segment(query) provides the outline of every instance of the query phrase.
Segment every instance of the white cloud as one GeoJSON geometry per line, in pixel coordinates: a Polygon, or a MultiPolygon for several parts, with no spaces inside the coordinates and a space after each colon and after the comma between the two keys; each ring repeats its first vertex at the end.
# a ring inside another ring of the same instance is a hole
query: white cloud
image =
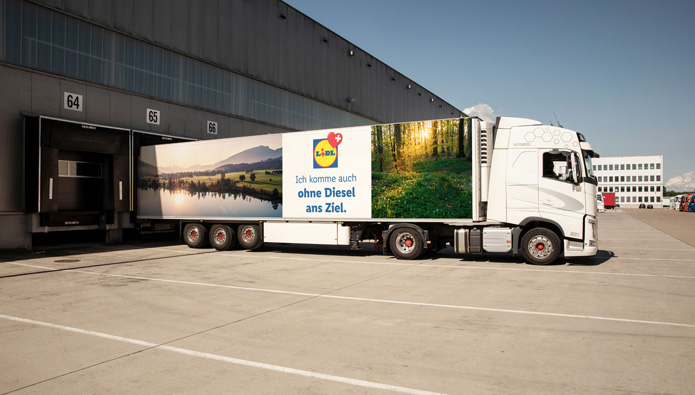
{"type": "Polygon", "coordinates": [[[695,171],[690,171],[681,175],[670,178],[665,184],[665,187],[673,191],[682,192],[686,192],[695,190],[695,171]]]}
{"type": "Polygon", "coordinates": [[[464,108],[463,112],[468,115],[473,117],[477,116],[485,121],[494,122],[496,118],[494,111],[488,104],[480,103],[465,109],[464,108]]]}

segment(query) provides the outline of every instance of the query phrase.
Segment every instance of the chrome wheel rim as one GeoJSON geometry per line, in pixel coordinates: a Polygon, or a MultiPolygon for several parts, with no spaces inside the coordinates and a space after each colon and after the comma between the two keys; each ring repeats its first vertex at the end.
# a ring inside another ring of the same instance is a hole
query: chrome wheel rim
{"type": "Polygon", "coordinates": [[[409,232],[403,232],[398,235],[396,241],[396,245],[399,251],[400,252],[406,254],[410,253],[414,251],[416,247],[415,237],[409,232]]]}
{"type": "Polygon", "coordinates": [[[532,237],[527,246],[530,255],[537,259],[545,259],[551,255],[554,251],[554,247],[552,241],[548,237],[541,235],[532,237]]]}

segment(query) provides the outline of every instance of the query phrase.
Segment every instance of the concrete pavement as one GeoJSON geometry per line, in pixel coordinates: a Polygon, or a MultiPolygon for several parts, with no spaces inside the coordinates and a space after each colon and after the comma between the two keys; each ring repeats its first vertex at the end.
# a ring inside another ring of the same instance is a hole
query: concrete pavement
{"type": "Polygon", "coordinates": [[[563,393],[621,394],[641,392],[683,394],[695,386],[695,247],[624,212],[608,212],[599,216],[600,250],[598,257],[572,260],[565,265],[534,267],[510,257],[455,256],[450,250],[414,262],[335,248],[295,248],[275,246],[252,252],[238,251],[191,250],[182,245],[148,245],[96,246],[0,255],[0,393],[32,394],[117,393],[241,393],[257,394],[390,393],[563,393]]]}

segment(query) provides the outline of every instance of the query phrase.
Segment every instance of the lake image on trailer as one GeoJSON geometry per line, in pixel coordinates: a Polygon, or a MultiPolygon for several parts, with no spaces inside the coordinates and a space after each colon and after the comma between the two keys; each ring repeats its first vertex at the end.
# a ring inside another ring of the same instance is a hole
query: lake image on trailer
{"type": "Polygon", "coordinates": [[[207,192],[192,194],[186,191],[171,191],[163,189],[138,189],[138,216],[159,216],[163,215],[179,217],[192,216],[211,217],[215,216],[226,217],[278,217],[278,213],[282,212],[282,204],[263,200],[242,194],[207,192]]]}
{"type": "Polygon", "coordinates": [[[232,139],[180,143],[141,147],[137,165],[138,177],[137,187],[138,215],[142,217],[221,217],[232,218],[255,217],[282,217],[282,139],[280,134],[243,137],[232,139]]]}

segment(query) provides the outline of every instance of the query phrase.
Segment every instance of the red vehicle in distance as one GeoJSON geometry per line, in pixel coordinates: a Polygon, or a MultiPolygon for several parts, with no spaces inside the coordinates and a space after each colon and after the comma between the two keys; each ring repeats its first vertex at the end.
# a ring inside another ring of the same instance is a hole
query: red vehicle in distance
{"type": "Polygon", "coordinates": [[[615,193],[603,193],[604,208],[607,209],[614,209],[615,207],[615,193]]]}

